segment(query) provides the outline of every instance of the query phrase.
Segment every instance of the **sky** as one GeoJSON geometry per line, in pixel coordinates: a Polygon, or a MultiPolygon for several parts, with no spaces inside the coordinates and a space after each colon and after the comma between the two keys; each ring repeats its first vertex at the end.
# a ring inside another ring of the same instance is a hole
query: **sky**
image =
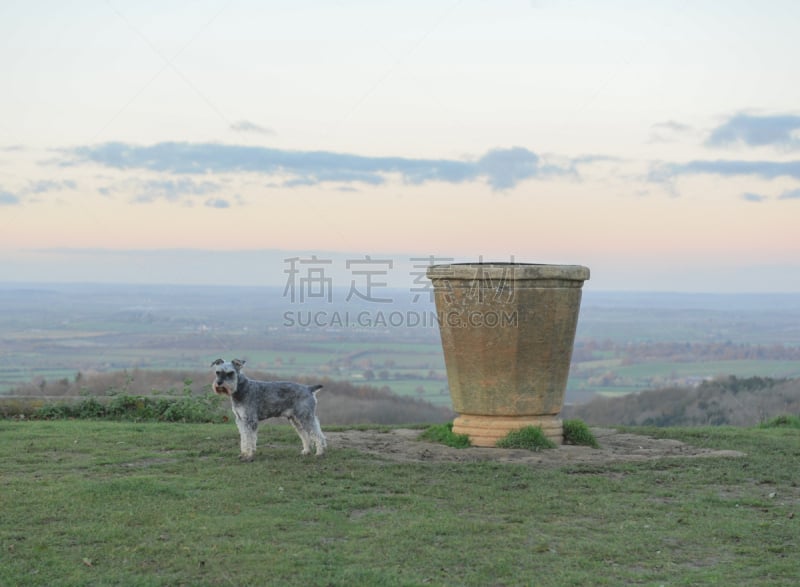
{"type": "Polygon", "coordinates": [[[0,282],[99,282],[277,286],[287,282],[292,262],[321,262],[343,286],[362,260],[397,287],[413,282],[426,262],[491,260],[586,265],[593,273],[586,286],[599,290],[701,292],[800,292],[800,12],[800,2],[684,1],[435,0],[396,2],[105,0],[66,2],[33,1],[0,4],[0,282]]]}

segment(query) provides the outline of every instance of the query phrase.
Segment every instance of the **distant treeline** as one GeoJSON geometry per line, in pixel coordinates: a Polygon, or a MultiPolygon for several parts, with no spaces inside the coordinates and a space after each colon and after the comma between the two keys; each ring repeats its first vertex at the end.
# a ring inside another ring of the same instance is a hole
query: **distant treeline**
{"type": "MultiPolygon", "coordinates": [[[[175,396],[211,394],[211,371],[187,371],[134,369],[110,372],[77,373],[74,378],[49,381],[39,379],[12,389],[8,395],[33,398],[46,397],[54,400],[81,397],[154,396],[175,396]]],[[[318,414],[323,425],[381,424],[386,425],[400,424],[439,423],[452,419],[453,413],[447,408],[439,407],[419,399],[397,396],[388,389],[365,385],[354,385],[348,382],[324,378],[294,377],[293,380],[303,383],[323,384],[323,389],[318,395],[318,414]]],[[[250,378],[266,380],[283,380],[287,378],[264,372],[253,371],[247,373],[250,378]]],[[[226,399],[223,403],[225,409],[230,410],[226,399]]]]}
{"type": "Polygon", "coordinates": [[[728,342],[718,343],[690,342],[628,342],[622,343],[610,341],[586,340],[577,344],[573,353],[573,362],[582,362],[603,359],[605,354],[610,352],[623,357],[623,365],[651,361],[657,359],[667,359],[673,362],[682,362],[752,360],[777,360],[800,361],[800,347],[780,344],[766,345],[745,344],[728,342]]]}
{"type": "Polygon", "coordinates": [[[587,403],[567,407],[564,412],[568,417],[579,418],[592,425],[639,425],[674,426],[719,425],[752,426],[782,415],[800,415],[800,379],[779,379],[760,377],[740,378],[728,376],[706,381],[695,387],[671,387],[658,390],[640,392],[613,398],[597,398],[587,403]]]}

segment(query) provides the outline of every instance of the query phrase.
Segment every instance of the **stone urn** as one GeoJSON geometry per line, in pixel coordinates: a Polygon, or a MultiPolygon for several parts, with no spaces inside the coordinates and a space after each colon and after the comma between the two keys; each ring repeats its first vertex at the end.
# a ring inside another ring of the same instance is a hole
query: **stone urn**
{"type": "Polygon", "coordinates": [[[589,269],[583,266],[506,263],[462,263],[430,266],[426,276],[432,281],[450,392],[454,409],[458,414],[453,427],[455,433],[468,434],[474,446],[492,447],[511,431],[530,426],[540,426],[547,437],[557,444],[563,443],[562,421],[558,417],[563,405],[579,312],[583,282],[589,278],[589,269]]]}

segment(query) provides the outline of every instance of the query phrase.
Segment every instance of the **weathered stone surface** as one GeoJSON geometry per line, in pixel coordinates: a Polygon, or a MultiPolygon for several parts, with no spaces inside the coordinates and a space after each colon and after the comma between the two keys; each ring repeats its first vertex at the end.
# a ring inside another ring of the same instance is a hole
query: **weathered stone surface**
{"type": "MultiPolygon", "coordinates": [[[[562,409],[578,317],[583,283],[590,275],[587,267],[568,265],[541,265],[489,263],[440,265],[429,267],[427,274],[433,284],[450,391],[454,410],[463,416],[498,417],[497,425],[508,431],[530,425],[531,417],[550,417],[553,440],[560,442],[560,422],[556,417],[562,409]],[[520,426],[508,428],[510,421],[502,418],[518,419],[520,426]]],[[[454,431],[464,433],[468,427],[460,428],[460,419],[454,423],[454,431]]],[[[487,421],[482,421],[482,428],[491,427],[487,421]]]]}

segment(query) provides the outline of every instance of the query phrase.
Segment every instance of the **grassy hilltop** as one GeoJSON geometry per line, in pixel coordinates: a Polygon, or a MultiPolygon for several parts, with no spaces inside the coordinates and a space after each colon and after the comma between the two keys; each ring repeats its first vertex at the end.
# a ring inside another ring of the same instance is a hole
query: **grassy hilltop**
{"type": "Polygon", "coordinates": [[[413,462],[386,458],[393,448],[389,433],[374,453],[339,447],[333,430],[330,454],[320,459],[300,457],[297,436],[287,427],[266,427],[261,435],[260,451],[254,464],[242,464],[237,461],[238,437],[233,424],[126,423],[93,421],[0,421],[0,460],[3,464],[0,497],[0,564],[5,585],[596,585],[795,585],[800,569],[796,554],[800,545],[799,430],[786,427],[749,428],[635,429],[639,433],[669,437],[697,446],[743,451],[739,458],[666,458],[625,463],[575,464],[565,458],[553,465],[514,462],[515,451],[506,452],[504,462],[460,460],[456,448],[450,461],[435,461],[422,441],[413,462]]]}

